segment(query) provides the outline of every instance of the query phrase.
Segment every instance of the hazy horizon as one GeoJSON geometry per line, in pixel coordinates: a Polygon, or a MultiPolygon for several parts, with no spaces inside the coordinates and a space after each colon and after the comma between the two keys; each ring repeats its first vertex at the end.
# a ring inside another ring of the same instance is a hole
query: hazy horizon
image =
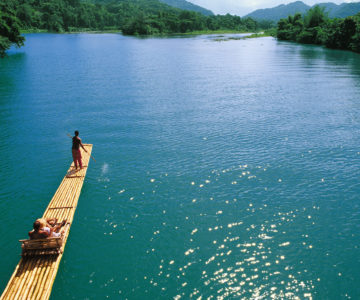
{"type": "MultiPolygon", "coordinates": [[[[281,4],[287,4],[297,1],[277,0],[246,0],[242,1],[236,0],[187,0],[187,1],[203,7],[212,11],[216,14],[224,14],[229,13],[235,15],[243,16],[250,13],[255,10],[260,9],[271,8],[277,6],[281,4]]],[[[358,2],[360,1],[349,1],[335,0],[331,1],[323,0],[312,0],[308,1],[301,1],[310,6],[320,3],[331,2],[338,4],[345,3],[358,2]]]]}

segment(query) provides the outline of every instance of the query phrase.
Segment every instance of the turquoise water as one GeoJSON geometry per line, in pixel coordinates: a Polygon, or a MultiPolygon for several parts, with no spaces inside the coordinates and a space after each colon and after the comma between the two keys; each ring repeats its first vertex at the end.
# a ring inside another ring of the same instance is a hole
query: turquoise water
{"type": "Polygon", "coordinates": [[[0,289],[4,289],[19,259],[20,246],[17,240],[25,237],[34,219],[42,214],[61,181],[71,161],[70,142],[65,133],[78,129],[84,142],[95,144],[92,153],[97,162],[91,161],[63,259],[53,289],[51,299],[261,299],[359,299],[360,255],[359,169],[360,165],[360,55],[352,53],[281,42],[268,38],[216,42],[212,36],[140,39],[113,34],[28,34],[25,48],[11,50],[7,58],[0,60],[0,218],[2,222],[0,246],[0,289]]]}

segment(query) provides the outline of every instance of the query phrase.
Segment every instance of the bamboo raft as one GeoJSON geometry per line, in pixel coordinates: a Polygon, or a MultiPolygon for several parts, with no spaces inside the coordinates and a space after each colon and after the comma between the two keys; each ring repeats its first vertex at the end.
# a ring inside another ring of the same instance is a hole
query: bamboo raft
{"type": "Polygon", "coordinates": [[[59,220],[67,220],[68,224],[66,226],[60,251],[40,252],[44,250],[35,250],[34,255],[24,255],[24,250],[22,256],[0,299],[2,300],[9,299],[49,299],[51,291],[63,253],[80,194],[86,174],[92,148],[92,144],[83,144],[88,153],[82,152],[83,169],[76,171],[74,167],[74,163],[72,163],[68,171],[44,213],[42,218],[56,218],[59,220]]]}

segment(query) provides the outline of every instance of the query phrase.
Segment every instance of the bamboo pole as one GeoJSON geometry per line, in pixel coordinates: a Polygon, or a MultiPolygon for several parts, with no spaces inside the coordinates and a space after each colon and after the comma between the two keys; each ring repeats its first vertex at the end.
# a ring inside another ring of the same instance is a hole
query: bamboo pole
{"type": "Polygon", "coordinates": [[[31,283],[30,287],[27,292],[27,298],[31,298],[31,296],[36,288],[38,284],[39,279],[39,275],[40,275],[43,269],[44,264],[44,260],[40,260],[39,258],[39,261],[37,265],[36,270],[34,274],[33,279],[31,283]]]}
{"type": "Polygon", "coordinates": [[[35,274],[35,269],[38,262],[38,260],[37,259],[33,260],[35,259],[31,260],[31,263],[28,270],[28,276],[24,276],[23,281],[22,279],[23,283],[21,290],[20,289],[21,293],[20,293],[17,298],[20,299],[25,299],[27,298],[26,294],[27,295],[28,288],[29,288],[35,274]]]}
{"type": "MultiPolygon", "coordinates": [[[[63,179],[63,181],[59,188],[56,192],[53,198],[50,203],[49,207],[57,206],[56,205],[58,202],[60,198],[61,201],[61,199],[64,195],[64,191],[66,191],[66,187],[67,179],[71,179],[65,176],[63,179]]],[[[87,169],[87,167],[86,167],[77,172],[80,172],[81,176],[85,176],[87,169]]],[[[87,161],[84,160],[84,164],[88,165],[89,162],[87,157],[87,161]]],[[[72,164],[67,173],[67,174],[72,171],[72,164]]],[[[86,147],[87,145],[84,147],[88,148],[92,148],[90,147],[86,147]]],[[[92,150],[90,149],[89,149],[90,151],[92,150]]],[[[71,184],[71,181],[70,182],[71,184]]]]}
{"type": "Polygon", "coordinates": [[[26,271],[27,266],[29,262],[25,259],[26,260],[21,259],[21,265],[18,272],[17,273],[14,279],[15,284],[9,289],[10,293],[10,294],[15,292],[13,291],[17,291],[21,283],[22,274],[26,271]]]}
{"type": "Polygon", "coordinates": [[[23,277],[22,274],[24,274],[26,271],[29,264],[29,260],[26,259],[22,260],[22,264],[20,274],[19,272],[15,278],[14,283],[10,288],[9,291],[9,295],[11,299],[14,299],[18,290],[20,289],[23,277]]]}
{"type": "Polygon", "coordinates": [[[64,178],[61,183],[55,194],[50,202],[48,207],[50,207],[58,200],[56,199],[61,199],[62,196],[65,191],[66,193],[66,183],[65,178],[64,178]]]}
{"type": "Polygon", "coordinates": [[[54,281],[57,274],[58,269],[60,261],[59,259],[58,259],[54,261],[51,266],[51,271],[49,275],[49,281],[48,279],[45,283],[44,292],[44,299],[45,299],[49,298],[54,281]]]}
{"type": "Polygon", "coordinates": [[[20,276],[19,281],[19,286],[17,290],[14,290],[14,300],[19,299],[20,296],[21,298],[21,293],[25,283],[26,277],[28,276],[32,266],[33,266],[34,262],[34,260],[27,260],[25,268],[25,272],[22,274],[20,274],[24,276],[20,276]]]}
{"type": "Polygon", "coordinates": [[[53,263],[53,256],[50,256],[49,259],[49,263],[47,267],[45,272],[44,277],[39,288],[38,294],[37,294],[35,299],[47,299],[42,296],[42,295],[44,292],[44,290],[46,283],[49,279],[49,275],[52,270],[51,267],[53,263]]]}
{"type": "Polygon", "coordinates": [[[51,257],[47,257],[45,261],[44,262],[44,268],[40,275],[39,274],[38,283],[36,288],[34,291],[32,298],[35,299],[42,299],[39,297],[39,293],[41,293],[41,288],[43,284],[44,281],[48,280],[48,276],[47,276],[50,269],[49,266],[51,266],[51,257]]]}
{"type": "Polygon", "coordinates": [[[15,270],[12,275],[3,293],[3,295],[7,295],[11,289],[11,284],[9,284],[15,280],[15,276],[20,272],[23,267],[23,260],[21,257],[21,259],[15,270]]]}
{"type": "MultiPolygon", "coordinates": [[[[4,291],[0,298],[0,300],[11,299],[49,299],[51,291],[59,266],[62,257],[62,253],[55,255],[46,255],[31,257],[25,257],[21,258],[4,291]]],[[[64,250],[70,230],[81,191],[87,171],[87,167],[89,163],[90,156],[83,156],[83,162],[84,168],[76,173],[80,177],[64,177],[49,204],[43,215],[44,218],[51,218],[56,217],[60,222],[64,219],[71,223],[65,228],[63,244],[61,250],[64,250]]],[[[84,144],[87,150],[91,155],[92,145],[84,144]]],[[[74,168],[72,163],[67,173],[71,172],[74,168]]],[[[39,254],[44,252],[44,250],[33,251],[39,254]]]]}
{"type": "Polygon", "coordinates": [[[47,264],[47,260],[43,260],[41,267],[39,268],[39,272],[37,273],[37,277],[35,281],[34,282],[33,287],[29,293],[28,297],[31,299],[34,299],[34,295],[36,294],[39,289],[40,284],[44,276],[44,274],[46,270],[47,264]]]}
{"type": "Polygon", "coordinates": [[[24,299],[27,299],[28,297],[28,296],[35,286],[33,283],[33,282],[37,280],[37,276],[39,272],[40,267],[42,262],[40,258],[36,258],[33,269],[32,268],[32,273],[30,277],[27,281],[26,287],[23,294],[20,296],[24,299]]]}

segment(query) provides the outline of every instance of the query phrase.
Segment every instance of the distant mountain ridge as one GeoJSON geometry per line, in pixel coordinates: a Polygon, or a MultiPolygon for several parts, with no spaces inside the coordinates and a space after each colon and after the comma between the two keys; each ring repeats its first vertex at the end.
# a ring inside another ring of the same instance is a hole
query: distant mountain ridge
{"type": "MultiPolygon", "coordinates": [[[[282,18],[286,18],[290,15],[294,15],[295,13],[299,13],[303,14],[307,12],[312,6],[307,5],[301,1],[297,1],[285,5],[283,4],[272,8],[262,9],[257,9],[244,17],[250,17],[257,20],[269,20],[277,22],[282,18]]],[[[330,18],[343,18],[349,16],[355,15],[360,12],[360,2],[352,3],[343,3],[339,5],[331,2],[326,3],[322,3],[316,4],[322,7],[324,7],[330,18]]]]}
{"type": "Polygon", "coordinates": [[[195,11],[207,16],[214,15],[214,13],[210,10],[206,9],[202,7],[189,2],[185,0],[158,0],[170,6],[185,10],[195,11]]]}
{"type": "Polygon", "coordinates": [[[210,10],[206,9],[202,7],[189,2],[185,0],[80,0],[85,3],[116,4],[123,4],[127,3],[127,4],[131,3],[135,5],[138,5],[145,8],[156,8],[165,7],[176,8],[184,10],[194,11],[202,14],[206,16],[210,16],[215,14],[210,10]]]}

